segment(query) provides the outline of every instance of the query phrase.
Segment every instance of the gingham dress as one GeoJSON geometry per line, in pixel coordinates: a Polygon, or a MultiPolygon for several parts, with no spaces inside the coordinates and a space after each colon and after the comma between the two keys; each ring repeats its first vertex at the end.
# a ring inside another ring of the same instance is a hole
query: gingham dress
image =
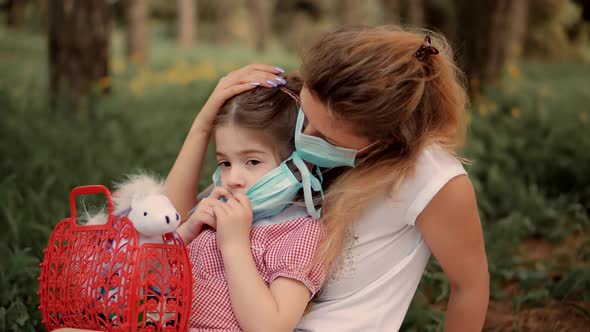
{"type": "MultiPolygon", "coordinates": [[[[250,236],[250,247],[258,272],[268,286],[278,277],[285,277],[300,281],[308,288],[312,296],[318,291],[322,283],[321,265],[310,267],[309,265],[323,236],[323,231],[320,222],[309,217],[304,217],[264,226],[257,226],[252,228],[250,236]]],[[[241,330],[232,309],[223,264],[222,257],[217,245],[215,231],[209,229],[204,231],[188,246],[193,278],[193,298],[189,328],[190,332],[232,332],[241,330]]]]}

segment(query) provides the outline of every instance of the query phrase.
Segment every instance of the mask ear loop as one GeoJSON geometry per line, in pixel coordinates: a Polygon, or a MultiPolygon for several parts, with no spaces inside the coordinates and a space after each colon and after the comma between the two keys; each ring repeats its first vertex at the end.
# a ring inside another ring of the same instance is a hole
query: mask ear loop
{"type": "Polygon", "coordinates": [[[324,199],[324,195],[320,181],[314,176],[310,172],[306,165],[301,158],[297,155],[293,155],[293,161],[296,167],[300,170],[302,178],[302,183],[304,194],[304,198],[307,210],[310,215],[315,219],[319,219],[321,216],[321,208],[316,210],[315,207],[311,190],[321,193],[322,202],[324,199]]]}

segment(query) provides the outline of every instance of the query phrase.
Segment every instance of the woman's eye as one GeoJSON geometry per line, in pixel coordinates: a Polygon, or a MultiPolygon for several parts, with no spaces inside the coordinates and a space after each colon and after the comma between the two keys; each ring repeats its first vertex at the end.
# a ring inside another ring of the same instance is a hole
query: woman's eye
{"type": "Polygon", "coordinates": [[[247,165],[255,166],[261,163],[259,162],[261,161],[255,160],[248,160],[247,163],[247,165]]]}
{"type": "Polygon", "coordinates": [[[218,166],[225,167],[229,167],[231,166],[230,162],[226,161],[222,161],[218,163],[218,166]]]}

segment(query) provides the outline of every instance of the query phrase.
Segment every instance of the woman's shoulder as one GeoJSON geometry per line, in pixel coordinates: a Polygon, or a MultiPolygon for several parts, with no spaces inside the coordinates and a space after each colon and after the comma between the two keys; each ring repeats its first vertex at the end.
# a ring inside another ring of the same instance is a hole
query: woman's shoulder
{"type": "Polygon", "coordinates": [[[406,177],[401,184],[399,190],[400,193],[408,193],[419,192],[427,187],[435,186],[441,183],[445,183],[452,178],[456,176],[466,174],[466,172],[460,160],[451,153],[436,145],[431,145],[422,150],[417,160],[413,172],[406,177]]]}
{"type": "Polygon", "coordinates": [[[436,144],[432,144],[424,149],[417,160],[416,167],[416,175],[424,176],[426,173],[435,176],[439,176],[448,174],[452,175],[465,174],[466,172],[460,160],[455,155],[436,144]]]}
{"type": "Polygon", "coordinates": [[[397,190],[390,195],[395,207],[403,209],[403,218],[405,223],[413,225],[417,217],[436,194],[452,179],[458,176],[467,174],[461,162],[451,153],[436,145],[431,145],[423,150],[417,160],[414,172],[406,177],[402,182],[397,190]]]}

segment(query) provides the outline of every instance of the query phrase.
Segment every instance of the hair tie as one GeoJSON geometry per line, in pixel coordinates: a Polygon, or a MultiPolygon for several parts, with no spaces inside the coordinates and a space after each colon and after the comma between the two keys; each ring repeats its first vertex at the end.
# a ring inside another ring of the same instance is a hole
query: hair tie
{"type": "Polygon", "coordinates": [[[298,95],[292,91],[282,86],[280,88],[281,92],[282,91],[288,95],[293,99],[294,99],[297,104],[299,105],[300,103],[300,99],[298,95]]]}
{"type": "Polygon", "coordinates": [[[438,49],[433,46],[432,47],[430,35],[429,37],[427,34],[422,45],[415,53],[416,58],[417,58],[421,61],[425,61],[428,56],[433,55],[438,55],[439,53],[438,49]]]}

